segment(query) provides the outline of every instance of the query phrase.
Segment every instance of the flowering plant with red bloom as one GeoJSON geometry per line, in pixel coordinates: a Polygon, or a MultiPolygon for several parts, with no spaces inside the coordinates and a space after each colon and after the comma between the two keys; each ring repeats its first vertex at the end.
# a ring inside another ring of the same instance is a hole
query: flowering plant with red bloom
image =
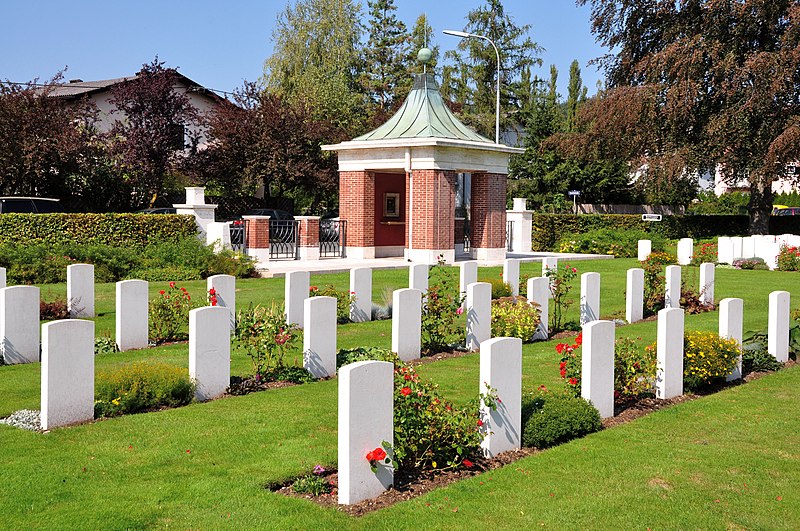
{"type": "Polygon", "coordinates": [[[567,395],[580,396],[581,361],[580,351],[582,340],[582,333],[579,333],[572,344],[568,343],[558,343],[555,348],[557,353],[561,355],[559,363],[559,372],[561,377],[565,382],[567,395]]]}
{"type": "Polygon", "coordinates": [[[285,314],[282,306],[274,304],[269,308],[265,308],[259,305],[255,306],[251,305],[246,309],[237,312],[237,322],[235,340],[236,348],[250,357],[255,375],[266,377],[270,371],[277,371],[285,367],[284,360],[286,353],[296,349],[301,339],[301,331],[296,324],[287,324],[285,314]]]}
{"type": "Polygon", "coordinates": [[[573,287],[573,282],[577,275],[577,269],[568,264],[562,268],[551,268],[546,271],[545,276],[549,279],[551,292],[553,303],[550,318],[550,326],[549,332],[552,334],[563,330],[567,323],[564,321],[567,310],[575,301],[568,297],[573,287]]]}
{"type": "Polygon", "coordinates": [[[309,297],[324,296],[328,296],[336,298],[337,302],[337,323],[342,324],[350,322],[350,308],[356,300],[355,293],[337,289],[331,284],[321,287],[314,285],[309,287],[309,297]]]}
{"type": "Polygon", "coordinates": [[[373,450],[368,452],[365,457],[367,461],[368,461],[373,472],[377,472],[377,468],[378,464],[390,465],[393,461],[392,453],[393,453],[392,445],[386,441],[383,441],[381,447],[377,447],[373,450]]]}
{"type": "Polygon", "coordinates": [[[158,296],[149,301],[149,335],[151,340],[157,343],[168,341],[182,340],[188,338],[188,319],[189,311],[195,307],[186,288],[176,286],[176,282],[170,282],[167,290],[159,290],[158,296]]]}
{"type": "Polygon", "coordinates": [[[217,306],[218,302],[217,293],[216,291],[213,287],[208,290],[208,302],[210,306],[217,306]]]}

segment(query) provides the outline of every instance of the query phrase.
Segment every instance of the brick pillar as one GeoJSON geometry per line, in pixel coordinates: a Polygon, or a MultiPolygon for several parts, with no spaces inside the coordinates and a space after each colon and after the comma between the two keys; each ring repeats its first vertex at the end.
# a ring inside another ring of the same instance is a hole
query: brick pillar
{"type": "Polygon", "coordinates": [[[242,216],[246,223],[247,255],[255,258],[257,264],[269,262],[269,216],[242,216]]]}
{"type": "Polygon", "coordinates": [[[407,257],[413,261],[435,263],[439,255],[443,255],[446,262],[453,262],[455,258],[454,232],[455,228],[455,205],[456,173],[452,171],[434,170],[413,170],[411,174],[411,183],[408,200],[412,225],[411,240],[407,257]]]}
{"type": "Polygon", "coordinates": [[[319,245],[319,235],[320,217],[316,216],[296,216],[295,219],[299,221],[299,258],[302,260],[316,260],[320,258],[319,245]]]}
{"type": "Polygon", "coordinates": [[[347,257],[365,259],[374,258],[375,254],[374,232],[375,228],[375,191],[374,176],[366,171],[340,171],[339,201],[340,219],[347,222],[347,257]]]}
{"type": "Polygon", "coordinates": [[[471,183],[471,256],[480,260],[487,260],[504,259],[506,254],[506,175],[490,173],[473,173],[471,183]]]}

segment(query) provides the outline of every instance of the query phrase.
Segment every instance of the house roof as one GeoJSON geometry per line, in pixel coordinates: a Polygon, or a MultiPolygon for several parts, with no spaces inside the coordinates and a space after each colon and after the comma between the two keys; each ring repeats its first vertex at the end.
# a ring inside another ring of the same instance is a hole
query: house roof
{"type": "MultiPolygon", "coordinates": [[[[68,99],[75,99],[80,97],[110,90],[113,86],[139,78],[138,73],[136,75],[103,80],[90,81],[76,80],[61,84],[56,85],[49,89],[48,96],[68,99]]],[[[225,101],[222,97],[180,73],[175,70],[175,75],[184,83],[196,92],[201,93],[217,101],[225,101]]]]}
{"type": "Polygon", "coordinates": [[[441,95],[433,74],[417,74],[411,91],[403,104],[394,116],[378,128],[366,134],[353,139],[354,142],[376,140],[423,138],[437,138],[459,140],[484,143],[495,145],[493,141],[480,135],[465,125],[447,108],[441,95]]]}

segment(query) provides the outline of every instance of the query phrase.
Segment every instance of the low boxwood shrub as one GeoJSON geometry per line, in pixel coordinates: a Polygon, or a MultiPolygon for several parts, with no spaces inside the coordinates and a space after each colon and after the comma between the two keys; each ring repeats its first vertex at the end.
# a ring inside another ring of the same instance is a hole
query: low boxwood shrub
{"type": "Polygon", "coordinates": [[[522,403],[522,442],[524,447],[548,448],[597,431],[602,428],[601,418],[598,411],[588,402],[581,398],[545,391],[541,391],[524,397],[522,403]]]}
{"type": "Polygon", "coordinates": [[[491,308],[491,331],[492,337],[517,337],[526,342],[532,341],[534,335],[540,323],[540,311],[537,305],[531,303],[522,296],[515,297],[505,297],[493,300],[491,308]]]}
{"type": "Polygon", "coordinates": [[[637,257],[637,240],[650,239],[653,251],[662,251],[665,243],[664,239],[660,234],[648,233],[643,230],[633,229],[622,229],[603,228],[590,230],[584,233],[573,233],[565,235],[558,242],[558,252],[572,253],[612,254],[616,257],[637,257]]]}
{"type": "Polygon", "coordinates": [[[194,399],[195,386],[190,377],[187,369],[161,363],[153,363],[135,362],[114,370],[99,372],[95,380],[95,418],[134,413],[165,407],[178,407],[189,403],[194,399]]]}

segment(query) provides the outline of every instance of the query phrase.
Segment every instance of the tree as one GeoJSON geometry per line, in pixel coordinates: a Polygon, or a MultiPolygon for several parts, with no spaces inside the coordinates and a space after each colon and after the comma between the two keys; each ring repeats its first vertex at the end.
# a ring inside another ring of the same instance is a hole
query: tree
{"type": "MultiPolygon", "coordinates": [[[[458,46],[460,53],[451,50],[445,54],[448,63],[443,69],[442,93],[445,98],[462,104],[461,117],[481,134],[494,139],[497,75],[497,57],[492,46],[482,39],[469,38],[461,40],[458,46]]],[[[506,13],[500,0],[487,0],[486,4],[469,12],[464,31],[489,38],[497,46],[500,57],[501,111],[501,123],[507,126],[510,122],[503,110],[515,110],[519,103],[521,75],[525,68],[541,62],[536,56],[541,50],[527,35],[531,25],[517,26],[510,15],[506,13]]]]}
{"type": "MultiPolygon", "coordinates": [[[[114,122],[110,132],[111,143],[110,148],[125,169],[133,193],[132,202],[135,206],[154,203],[157,197],[164,191],[165,179],[177,169],[186,146],[184,133],[186,125],[200,123],[200,116],[187,95],[174,89],[177,77],[177,71],[166,67],[156,57],[151,63],[143,65],[136,77],[114,87],[109,103],[117,108],[113,112],[121,117],[114,122]]],[[[197,138],[189,140],[196,144],[197,138]]]]}
{"type": "Polygon", "coordinates": [[[385,115],[395,106],[398,89],[405,84],[408,75],[406,62],[410,38],[405,26],[395,15],[396,7],[393,0],[369,0],[370,19],[368,25],[368,40],[365,52],[365,70],[363,74],[363,85],[378,113],[385,115]]]}
{"type": "Polygon", "coordinates": [[[611,149],[674,177],[720,165],[728,181],[746,177],[750,184],[750,233],[767,233],[772,200],[771,182],[787,173],[787,164],[800,159],[800,53],[800,4],[792,0],[746,0],[713,2],[698,0],[669,1],[635,0],[578,0],[579,5],[591,4],[592,28],[600,43],[616,51],[602,60],[610,87],[608,94],[583,107],[585,132],[570,140],[575,150],[611,149]]]}
{"type": "Polygon", "coordinates": [[[576,124],[577,112],[580,105],[586,101],[587,97],[587,88],[583,85],[579,63],[574,59],[570,66],[568,89],[568,94],[566,102],[567,113],[566,126],[566,131],[574,131],[576,124]]]}

